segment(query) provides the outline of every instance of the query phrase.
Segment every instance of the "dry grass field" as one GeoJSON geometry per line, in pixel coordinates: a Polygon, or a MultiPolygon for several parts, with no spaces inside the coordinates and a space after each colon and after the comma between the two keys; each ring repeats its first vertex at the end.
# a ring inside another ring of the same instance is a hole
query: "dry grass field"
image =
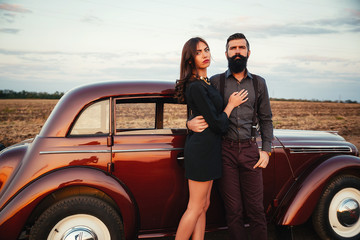
{"type": "Polygon", "coordinates": [[[26,139],[31,138],[38,134],[49,115],[56,104],[58,100],[31,99],[7,100],[0,99],[0,142],[6,146],[14,144],[26,139]]]}
{"type": "MultiPolygon", "coordinates": [[[[274,127],[280,129],[296,129],[319,130],[327,130],[336,131],[347,140],[353,143],[360,149],[360,104],[334,103],[310,102],[299,102],[277,101],[272,101],[271,103],[273,114],[273,119],[274,127]]],[[[8,146],[23,140],[34,137],[39,131],[57,102],[57,100],[2,100],[0,102],[0,143],[8,146]]]]}

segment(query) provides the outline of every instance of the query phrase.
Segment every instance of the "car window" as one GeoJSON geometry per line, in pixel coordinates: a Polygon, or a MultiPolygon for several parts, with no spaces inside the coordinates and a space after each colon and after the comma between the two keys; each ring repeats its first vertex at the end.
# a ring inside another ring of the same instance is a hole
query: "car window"
{"type": "Polygon", "coordinates": [[[115,114],[115,127],[117,135],[151,134],[174,134],[174,129],[185,129],[186,127],[187,112],[186,105],[182,104],[166,103],[164,99],[134,99],[138,102],[132,102],[121,100],[116,101],[115,114]]]}
{"type": "Polygon", "coordinates": [[[116,105],[116,129],[122,130],[141,129],[155,129],[155,109],[156,103],[120,103],[116,105]]]}
{"type": "Polygon", "coordinates": [[[187,113],[187,109],[185,104],[179,104],[165,103],[164,106],[164,126],[163,126],[166,130],[167,128],[171,129],[179,129],[186,128],[187,113]]]}
{"type": "Polygon", "coordinates": [[[105,134],[109,133],[109,99],[97,102],[96,102],[89,106],[81,112],[80,116],[77,119],[71,131],[70,135],[82,135],[105,134]]]}

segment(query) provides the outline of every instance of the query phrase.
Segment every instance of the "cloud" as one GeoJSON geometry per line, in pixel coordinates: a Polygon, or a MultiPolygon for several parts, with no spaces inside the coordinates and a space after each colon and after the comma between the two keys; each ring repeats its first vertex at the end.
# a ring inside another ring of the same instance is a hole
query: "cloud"
{"type": "Polygon", "coordinates": [[[348,59],[338,58],[331,57],[327,57],[311,55],[300,55],[296,56],[288,56],[283,58],[289,60],[294,60],[302,62],[319,62],[323,63],[324,62],[333,62],[337,63],[342,62],[348,62],[348,59]]]}
{"type": "Polygon", "coordinates": [[[12,12],[25,13],[30,13],[33,12],[21,6],[16,4],[0,3],[0,9],[3,10],[12,12]]]}
{"type": "Polygon", "coordinates": [[[180,60],[176,52],[167,52],[165,55],[163,52],[159,53],[141,53],[134,51],[105,52],[76,52],[54,51],[31,51],[9,50],[0,47],[0,55],[4,55],[20,57],[33,57],[32,61],[36,61],[36,58],[41,59],[49,59],[49,57],[69,58],[73,57],[77,57],[82,59],[82,61],[96,61],[104,60],[104,62],[109,62],[123,61],[127,65],[134,65],[138,68],[149,66],[153,64],[159,65],[174,64],[174,63],[178,64],[180,60]]]}
{"type": "Polygon", "coordinates": [[[272,67],[268,74],[276,75],[272,81],[285,83],[285,81],[290,82],[293,84],[303,84],[312,82],[315,78],[318,84],[330,84],[335,83],[354,84],[354,87],[359,86],[360,84],[358,80],[358,72],[355,70],[346,72],[344,71],[337,71],[336,68],[326,68],[320,69],[314,66],[307,66],[299,64],[285,63],[281,64],[278,64],[272,67]]]}
{"type": "Polygon", "coordinates": [[[209,36],[217,39],[234,31],[234,29],[241,29],[242,32],[246,32],[248,35],[252,35],[258,37],[291,36],[297,36],[333,34],[351,32],[360,32],[360,12],[355,10],[349,14],[343,14],[346,16],[339,18],[325,18],[309,21],[304,21],[284,22],[280,24],[259,24],[252,21],[252,20],[245,17],[240,18],[238,17],[221,21],[217,19],[208,19],[206,24],[199,24],[195,26],[202,31],[206,31],[210,33],[209,36]]]}
{"type": "MultiPolygon", "coordinates": [[[[26,13],[31,13],[33,12],[19,5],[13,4],[4,3],[0,3],[0,14],[3,10],[4,13],[0,15],[0,20],[2,20],[8,23],[14,23],[16,18],[17,14],[26,13]]],[[[16,33],[13,31],[9,31],[11,32],[5,31],[5,33],[16,33]]],[[[3,30],[2,32],[4,32],[3,30]]]]}
{"type": "Polygon", "coordinates": [[[359,10],[351,9],[347,9],[349,8],[345,9],[345,11],[349,12],[352,16],[359,17],[360,19],[360,11],[359,10]]]}
{"type": "Polygon", "coordinates": [[[4,18],[6,22],[11,23],[13,23],[15,19],[16,15],[16,14],[8,12],[7,12],[3,14],[3,18],[4,18]]]}
{"type": "Polygon", "coordinates": [[[16,34],[20,31],[19,29],[7,28],[1,28],[0,31],[1,33],[16,34]]]}
{"type": "Polygon", "coordinates": [[[342,17],[344,18],[324,19],[320,19],[315,21],[305,22],[306,25],[311,26],[320,26],[324,28],[338,29],[337,30],[337,32],[357,32],[358,29],[360,24],[360,18],[348,17],[342,17]]]}
{"type": "Polygon", "coordinates": [[[14,81],[34,81],[34,80],[46,82],[64,82],[64,87],[55,90],[67,90],[71,87],[88,82],[93,82],[107,80],[140,79],[175,80],[178,76],[178,67],[179,62],[178,57],[175,52],[152,54],[140,53],[129,51],[122,51],[114,53],[110,52],[71,52],[51,51],[47,52],[37,51],[32,51],[10,50],[0,48],[0,72],[2,72],[2,78],[12,79],[14,81]],[[5,58],[18,59],[17,63],[9,62],[5,62],[5,58]],[[4,60],[2,63],[1,61],[2,54],[4,60]]]}
{"type": "Polygon", "coordinates": [[[98,24],[102,23],[102,20],[99,18],[95,16],[88,15],[88,16],[83,17],[81,21],[87,23],[94,24],[98,24]]]}
{"type": "Polygon", "coordinates": [[[0,54],[18,56],[27,55],[50,56],[54,55],[73,56],[78,56],[86,58],[87,57],[102,57],[106,59],[117,57],[121,56],[122,54],[113,53],[93,52],[75,52],[55,51],[27,51],[13,50],[9,50],[2,48],[0,48],[0,54]]]}
{"type": "Polygon", "coordinates": [[[275,36],[294,35],[313,35],[326,34],[337,33],[337,30],[333,30],[322,27],[316,27],[309,25],[304,25],[298,24],[300,25],[294,24],[290,24],[286,25],[275,25],[265,26],[259,29],[260,31],[258,32],[260,32],[264,31],[265,35],[270,36],[275,36]]]}
{"type": "Polygon", "coordinates": [[[357,28],[354,28],[348,31],[351,32],[355,33],[360,32],[360,27],[355,27],[357,28]]]}

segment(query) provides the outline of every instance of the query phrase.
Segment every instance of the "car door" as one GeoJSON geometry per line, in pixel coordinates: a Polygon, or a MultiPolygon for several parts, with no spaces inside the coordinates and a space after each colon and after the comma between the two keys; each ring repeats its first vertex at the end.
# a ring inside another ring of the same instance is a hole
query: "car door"
{"type": "Polygon", "coordinates": [[[137,203],[140,215],[140,233],[155,229],[175,229],[186,207],[188,199],[186,181],[184,177],[183,158],[183,149],[187,131],[185,127],[187,116],[186,105],[175,104],[171,98],[150,96],[150,97],[120,98],[114,99],[114,140],[112,150],[113,174],[126,185],[137,203]]]}

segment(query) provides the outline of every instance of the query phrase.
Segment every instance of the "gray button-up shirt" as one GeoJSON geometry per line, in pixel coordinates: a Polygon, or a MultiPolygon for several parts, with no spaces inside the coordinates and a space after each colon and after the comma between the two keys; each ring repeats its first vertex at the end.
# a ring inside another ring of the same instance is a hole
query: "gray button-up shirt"
{"type": "MultiPolygon", "coordinates": [[[[255,93],[253,85],[253,76],[247,71],[246,77],[239,82],[232,74],[230,70],[228,69],[225,76],[224,97],[224,104],[226,105],[231,94],[236,91],[240,91],[245,88],[248,92],[248,100],[236,108],[232,111],[229,119],[230,121],[228,132],[226,133],[225,137],[233,140],[242,140],[251,138],[252,119],[254,111],[255,99],[255,93]]],[[[260,130],[260,134],[262,139],[262,150],[269,152],[271,151],[271,142],[273,138],[272,111],[271,110],[269,96],[265,80],[261,77],[257,75],[258,83],[258,102],[257,117],[260,130]]],[[[213,86],[215,86],[220,92],[220,74],[212,76],[210,80],[213,86]]]]}

